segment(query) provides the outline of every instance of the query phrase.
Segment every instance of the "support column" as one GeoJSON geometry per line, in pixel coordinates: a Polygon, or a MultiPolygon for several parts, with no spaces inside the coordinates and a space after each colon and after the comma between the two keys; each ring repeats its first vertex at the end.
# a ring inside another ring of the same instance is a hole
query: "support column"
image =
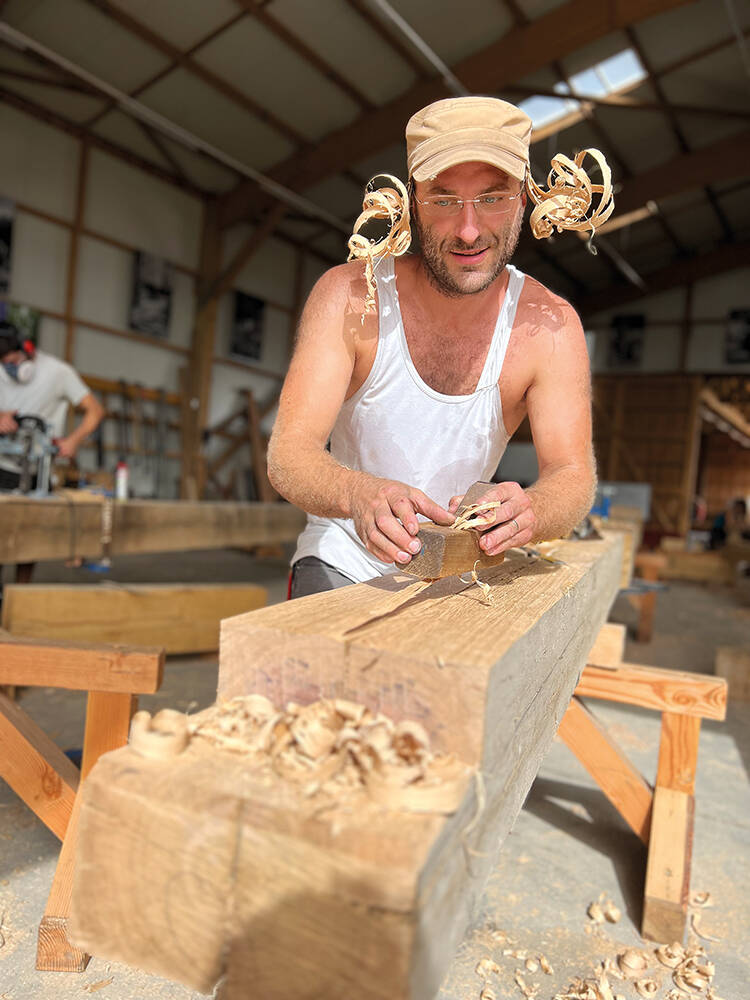
{"type": "Polygon", "coordinates": [[[205,476],[201,452],[201,433],[206,424],[209,404],[218,299],[218,293],[206,298],[206,292],[216,282],[221,266],[221,235],[217,220],[216,202],[212,199],[205,202],[199,274],[196,284],[196,311],[189,363],[181,389],[185,396],[182,412],[182,449],[183,453],[180,495],[182,499],[199,499],[202,494],[205,476]]]}
{"type": "Polygon", "coordinates": [[[72,363],[74,359],[75,343],[75,332],[74,309],[77,278],[77,270],[80,236],[85,210],[85,199],[88,171],[90,147],[84,139],[81,144],[74,221],[71,229],[65,303],[65,313],[66,331],[64,351],[64,357],[66,361],[72,363]]]}

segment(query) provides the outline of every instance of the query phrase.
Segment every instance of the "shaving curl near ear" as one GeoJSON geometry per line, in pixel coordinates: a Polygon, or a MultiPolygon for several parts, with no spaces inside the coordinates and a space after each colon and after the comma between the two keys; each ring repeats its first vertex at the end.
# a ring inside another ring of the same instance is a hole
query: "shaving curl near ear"
{"type": "MultiPolygon", "coordinates": [[[[614,209],[611,172],[604,155],[596,148],[581,150],[572,160],[563,154],[556,154],[551,161],[552,168],[547,177],[548,191],[538,185],[529,174],[526,180],[526,189],[535,206],[529,220],[533,235],[540,240],[562,230],[590,231],[589,249],[596,254],[592,241],[596,230],[608,220],[614,209]],[[582,164],[588,155],[598,164],[602,177],[602,182],[594,185],[582,164]],[[591,204],[597,194],[600,200],[594,209],[591,204]]],[[[386,255],[397,257],[406,253],[411,243],[408,190],[399,179],[389,174],[381,174],[371,178],[366,187],[362,210],[353,227],[353,233],[348,242],[349,260],[364,259],[367,291],[363,316],[376,310],[374,265],[386,255]],[[380,239],[370,240],[359,231],[371,220],[388,220],[389,231],[380,239]],[[380,178],[389,181],[391,186],[376,188],[374,182],[380,178]]]]}
{"type": "Polygon", "coordinates": [[[614,207],[610,168],[603,154],[598,149],[590,148],[578,152],[573,160],[558,152],[551,160],[552,168],[547,177],[548,190],[543,190],[528,174],[526,182],[527,190],[536,207],[532,210],[529,222],[533,235],[538,239],[547,238],[556,230],[590,231],[589,249],[596,253],[591,243],[595,232],[612,214],[614,207]],[[599,166],[602,177],[601,184],[593,184],[582,164],[586,156],[591,156],[599,166]],[[592,210],[593,195],[600,195],[598,205],[592,210]]]}
{"type": "Polygon", "coordinates": [[[411,232],[409,222],[409,198],[406,186],[397,178],[386,173],[372,178],[366,186],[362,212],[356,220],[348,245],[350,251],[348,260],[364,259],[367,290],[364,313],[375,312],[375,286],[374,265],[387,254],[395,257],[405,254],[411,243],[411,232]],[[361,234],[360,230],[368,222],[377,219],[389,220],[389,231],[379,240],[371,240],[361,234]],[[375,188],[374,183],[379,178],[384,178],[394,186],[375,188]]]}

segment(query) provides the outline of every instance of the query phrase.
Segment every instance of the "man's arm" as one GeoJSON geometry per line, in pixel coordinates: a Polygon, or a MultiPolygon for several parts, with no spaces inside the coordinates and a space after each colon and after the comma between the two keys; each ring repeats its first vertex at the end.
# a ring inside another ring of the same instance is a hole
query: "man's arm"
{"type": "MultiPolygon", "coordinates": [[[[538,480],[525,491],[516,483],[499,483],[489,491],[486,498],[502,500],[504,504],[494,512],[496,526],[485,529],[480,544],[487,553],[494,555],[516,546],[567,535],[588,512],[593,502],[596,484],[595,463],[592,444],[590,370],[583,329],[576,312],[566,302],[563,309],[564,320],[559,328],[547,331],[537,342],[534,375],[526,394],[526,404],[539,466],[538,480]]],[[[459,498],[453,498],[450,506],[455,509],[459,498]]]]}
{"type": "Polygon", "coordinates": [[[337,463],[325,447],[343,402],[367,376],[356,367],[362,359],[357,346],[377,338],[377,315],[369,315],[361,322],[364,305],[364,284],[361,265],[354,263],[331,269],[316,283],[303,312],[296,347],[281,394],[279,409],[268,451],[268,471],[271,482],[282,495],[309,513],[329,517],[352,518],[359,536],[372,554],[384,561],[406,563],[420,546],[414,537],[418,530],[417,512],[441,523],[451,523],[454,518],[420,491],[400,482],[377,478],[362,471],[348,469],[337,463]]]}
{"type": "Polygon", "coordinates": [[[104,417],[104,410],[95,396],[90,391],[77,403],[77,409],[83,410],[83,416],[79,423],[72,433],[58,441],[59,454],[63,457],[73,458],[84,441],[96,428],[104,417]]]}

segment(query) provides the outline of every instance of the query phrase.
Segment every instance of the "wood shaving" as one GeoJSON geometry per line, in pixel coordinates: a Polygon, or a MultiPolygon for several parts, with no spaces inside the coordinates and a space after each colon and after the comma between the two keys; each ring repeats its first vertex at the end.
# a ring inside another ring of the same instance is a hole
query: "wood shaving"
{"type": "Polygon", "coordinates": [[[479,517],[480,514],[490,510],[494,510],[504,505],[505,501],[487,501],[485,502],[468,505],[460,516],[458,516],[451,527],[457,530],[466,530],[484,526],[495,523],[495,517],[489,518],[483,518],[479,517]]]}
{"type": "Polygon", "coordinates": [[[548,975],[553,975],[553,970],[548,960],[544,955],[540,955],[539,960],[540,966],[543,972],[548,975]]]}
{"type": "Polygon", "coordinates": [[[406,187],[399,179],[389,174],[381,174],[372,178],[366,186],[362,211],[354,223],[353,232],[348,242],[349,254],[348,260],[364,259],[367,291],[363,316],[376,310],[375,294],[376,290],[374,271],[376,263],[387,255],[395,257],[403,255],[408,250],[411,243],[411,234],[409,222],[409,197],[406,187]],[[364,225],[373,220],[386,220],[389,224],[389,229],[385,236],[371,241],[359,232],[364,225]],[[374,183],[380,178],[386,179],[393,186],[376,188],[374,183]]]}
{"type": "Polygon", "coordinates": [[[486,979],[493,975],[498,975],[501,971],[499,966],[490,958],[483,958],[477,965],[474,972],[479,976],[486,979]]]}
{"type": "Polygon", "coordinates": [[[590,148],[578,152],[573,160],[559,153],[552,158],[546,191],[528,175],[526,183],[527,191],[535,206],[530,217],[530,227],[535,238],[542,239],[564,230],[590,231],[592,238],[596,229],[611,216],[614,206],[610,169],[603,154],[598,149],[590,148]],[[600,168],[602,179],[601,184],[593,184],[582,164],[587,156],[591,157],[600,168]],[[599,202],[594,210],[592,204],[594,195],[599,195],[599,202]]]}
{"type": "Polygon", "coordinates": [[[538,984],[529,985],[525,982],[522,971],[520,969],[516,969],[514,975],[514,980],[523,995],[529,1000],[533,1000],[538,994],[540,988],[538,984]]]}
{"type": "Polygon", "coordinates": [[[495,992],[489,987],[485,985],[480,993],[480,1000],[497,1000],[495,992]]]}
{"type": "Polygon", "coordinates": [[[721,941],[721,938],[706,933],[699,930],[699,925],[702,914],[693,912],[690,917],[691,931],[699,937],[705,940],[716,942],[721,941]]]}
{"type": "Polygon", "coordinates": [[[525,962],[525,967],[528,972],[533,973],[537,972],[539,968],[539,964],[536,960],[532,958],[528,958],[525,962]]]}
{"type": "Polygon", "coordinates": [[[592,902],[587,909],[587,916],[596,924],[600,924],[604,923],[605,915],[601,905],[597,902],[592,902]]]}
{"type": "Polygon", "coordinates": [[[634,987],[639,996],[645,998],[648,1000],[657,996],[659,989],[658,983],[652,979],[641,979],[634,982],[634,987]]]}
{"type": "Polygon", "coordinates": [[[655,955],[660,963],[672,969],[677,968],[685,959],[685,950],[678,941],[670,945],[661,945],[654,950],[655,955]]]}
{"type": "Polygon", "coordinates": [[[301,786],[306,797],[364,790],[372,800],[389,809],[448,814],[456,811],[463,798],[472,770],[453,755],[432,752],[428,734],[418,722],[406,720],[396,723],[383,714],[373,713],[363,705],[342,699],[320,700],[304,707],[290,702],[282,713],[263,695],[246,695],[216,704],[190,720],[192,738],[203,739],[221,749],[245,755],[251,768],[268,770],[301,786]]]}
{"type": "Polygon", "coordinates": [[[111,984],[114,980],[114,975],[113,977],[90,984],[84,985],[83,990],[91,994],[100,990],[111,984]]]}
{"type": "Polygon", "coordinates": [[[695,907],[711,907],[713,904],[710,893],[706,891],[698,891],[693,893],[690,899],[690,906],[695,907]]]}
{"type": "Polygon", "coordinates": [[[184,713],[169,709],[163,709],[153,716],[147,711],[136,712],[131,721],[129,740],[130,747],[142,756],[155,759],[168,759],[179,754],[187,747],[190,737],[188,717],[184,713]]]}
{"type": "Polygon", "coordinates": [[[616,906],[612,900],[607,900],[604,905],[603,911],[605,919],[610,923],[617,923],[621,918],[621,910],[616,906]]]}
{"type": "Polygon", "coordinates": [[[480,579],[477,572],[477,566],[481,560],[477,559],[475,562],[470,574],[470,581],[465,580],[463,574],[459,578],[461,582],[466,583],[472,582],[478,586],[482,592],[484,603],[488,605],[492,605],[490,585],[480,579]]]}
{"type": "Polygon", "coordinates": [[[617,955],[617,962],[621,972],[628,976],[634,976],[648,968],[649,962],[649,958],[641,951],[634,949],[628,949],[617,955]]]}

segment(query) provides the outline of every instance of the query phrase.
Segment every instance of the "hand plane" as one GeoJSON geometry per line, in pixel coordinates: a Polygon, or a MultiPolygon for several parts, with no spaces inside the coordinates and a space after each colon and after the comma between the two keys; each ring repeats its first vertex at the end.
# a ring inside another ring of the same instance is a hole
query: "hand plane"
{"type": "MultiPolygon", "coordinates": [[[[496,566],[504,560],[504,554],[489,557],[479,546],[479,533],[473,529],[458,529],[426,522],[420,529],[416,537],[422,542],[422,549],[400,570],[423,579],[435,579],[471,571],[478,561],[478,569],[496,566]]],[[[457,518],[490,490],[494,484],[479,481],[473,484],[466,493],[456,513],[457,518]]]]}

